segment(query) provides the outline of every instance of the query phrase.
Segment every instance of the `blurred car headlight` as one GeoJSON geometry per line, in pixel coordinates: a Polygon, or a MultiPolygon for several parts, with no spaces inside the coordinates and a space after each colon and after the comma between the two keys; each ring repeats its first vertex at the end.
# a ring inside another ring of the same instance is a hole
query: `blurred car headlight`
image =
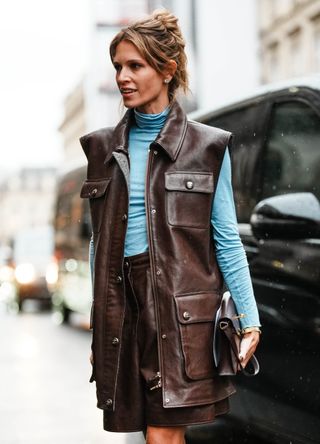
{"type": "Polygon", "coordinates": [[[9,282],[13,280],[14,276],[14,269],[11,267],[7,265],[3,265],[5,266],[0,267],[0,282],[9,282]]]}
{"type": "Polygon", "coordinates": [[[15,276],[18,283],[23,284],[28,284],[35,280],[35,270],[33,265],[28,263],[24,263],[26,264],[20,264],[16,267],[15,272],[15,276]]]}
{"type": "Polygon", "coordinates": [[[47,266],[46,273],[46,280],[49,285],[57,283],[58,279],[58,266],[56,262],[52,262],[47,266]]]}

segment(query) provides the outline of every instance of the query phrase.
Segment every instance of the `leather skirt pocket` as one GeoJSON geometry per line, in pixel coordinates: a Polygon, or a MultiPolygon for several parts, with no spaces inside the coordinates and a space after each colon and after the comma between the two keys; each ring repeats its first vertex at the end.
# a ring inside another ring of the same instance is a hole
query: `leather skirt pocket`
{"type": "Polygon", "coordinates": [[[193,293],[175,295],[175,301],[177,317],[179,325],[181,344],[184,360],[186,375],[193,380],[199,380],[213,377],[216,373],[214,365],[212,349],[214,324],[215,314],[219,304],[219,296],[213,292],[195,292],[193,293]]]}

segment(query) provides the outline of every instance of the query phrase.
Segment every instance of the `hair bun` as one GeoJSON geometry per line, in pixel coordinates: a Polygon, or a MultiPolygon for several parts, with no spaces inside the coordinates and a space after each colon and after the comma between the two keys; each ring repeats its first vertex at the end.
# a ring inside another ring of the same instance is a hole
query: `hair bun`
{"type": "Polygon", "coordinates": [[[175,32],[179,29],[178,26],[178,21],[177,17],[173,15],[170,11],[163,9],[156,9],[152,14],[153,18],[158,21],[162,23],[162,24],[168,31],[175,32]]]}
{"type": "Polygon", "coordinates": [[[179,45],[185,46],[185,42],[182,35],[180,28],[178,24],[178,18],[173,14],[169,11],[165,9],[156,9],[151,15],[153,19],[163,26],[163,30],[169,32],[175,40],[179,45]]]}

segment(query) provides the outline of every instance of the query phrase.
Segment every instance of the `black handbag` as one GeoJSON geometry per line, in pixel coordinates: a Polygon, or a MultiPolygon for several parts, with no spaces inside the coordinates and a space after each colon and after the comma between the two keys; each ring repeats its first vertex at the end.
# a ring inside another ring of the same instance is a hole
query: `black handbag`
{"type": "Polygon", "coordinates": [[[235,375],[240,371],[247,376],[255,376],[259,371],[260,367],[257,358],[253,355],[248,363],[247,368],[242,368],[240,358],[239,360],[240,345],[242,337],[239,318],[242,316],[237,314],[234,302],[229,291],[228,291],[223,294],[220,306],[216,314],[213,339],[213,352],[214,362],[219,375],[224,376],[230,376],[235,375]],[[246,369],[249,367],[249,371],[246,369]]]}

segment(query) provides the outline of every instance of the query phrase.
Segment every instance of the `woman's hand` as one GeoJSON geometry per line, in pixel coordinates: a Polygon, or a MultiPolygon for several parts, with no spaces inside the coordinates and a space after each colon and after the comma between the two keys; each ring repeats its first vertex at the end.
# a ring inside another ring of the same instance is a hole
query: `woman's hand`
{"type": "Polygon", "coordinates": [[[241,362],[241,366],[244,368],[247,364],[254,353],[258,345],[260,338],[260,333],[257,331],[253,331],[251,332],[245,333],[242,338],[240,345],[240,349],[239,358],[241,362]]]}

